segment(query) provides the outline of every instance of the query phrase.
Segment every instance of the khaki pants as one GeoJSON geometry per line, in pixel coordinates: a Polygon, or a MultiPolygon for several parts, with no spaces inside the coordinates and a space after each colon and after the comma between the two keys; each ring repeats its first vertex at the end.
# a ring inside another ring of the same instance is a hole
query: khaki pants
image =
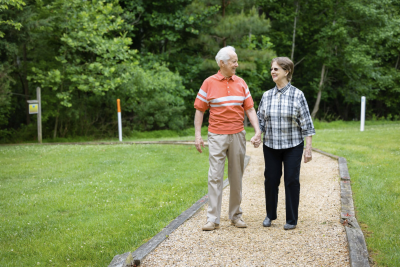
{"type": "Polygon", "coordinates": [[[241,217],[242,211],[240,207],[242,196],[242,179],[244,168],[244,161],[246,150],[246,143],[245,136],[246,132],[244,131],[234,134],[220,134],[208,133],[209,159],[210,166],[208,176],[208,193],[209,203],[207,213],[207,221],[216,223],[220,223],[221,206],[222,202],[223,180],[225,160],[228,156],[228,177],[230,186],[229,217],[230,220],[235,220],[241,217]]]}

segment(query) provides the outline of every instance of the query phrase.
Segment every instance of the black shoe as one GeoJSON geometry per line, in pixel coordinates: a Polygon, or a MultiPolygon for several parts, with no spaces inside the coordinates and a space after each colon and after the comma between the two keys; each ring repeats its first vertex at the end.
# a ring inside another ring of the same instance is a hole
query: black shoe
{"type": "Polygon", "coordinates": [[[297,228],[296,227],[296,225],[286,224],[285,223],[284,228],[285,230],[289,230],[297,228]]]}
{"type": "Polygon", "coordinates": [[[263,222],[263,226],[266,227],[270,227],[271,225],[271,220],[266,216],[263,222]]]}

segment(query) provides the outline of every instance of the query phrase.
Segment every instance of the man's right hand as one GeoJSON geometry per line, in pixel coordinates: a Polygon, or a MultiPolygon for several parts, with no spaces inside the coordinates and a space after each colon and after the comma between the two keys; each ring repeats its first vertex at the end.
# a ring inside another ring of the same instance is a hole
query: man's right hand
{"type": "Polygon", "coordinates": [[[204,143],[201,136],[201,127],[203,119],[204,113],[203,111],[197,110],[196,110],[194,122],[195,130],[195,146],[197,150],[201,153],[202,153],[201,145],[204,149],[204,143]]]}
{"type": "Polygon", "coordinates": [[[195,140],[195,146],[197,150],[201,153],[202,153],[201,145],[204,149],[205,145],[204,147],[204,142],[201,136],[200,137],[196,137],[195,140]]]}

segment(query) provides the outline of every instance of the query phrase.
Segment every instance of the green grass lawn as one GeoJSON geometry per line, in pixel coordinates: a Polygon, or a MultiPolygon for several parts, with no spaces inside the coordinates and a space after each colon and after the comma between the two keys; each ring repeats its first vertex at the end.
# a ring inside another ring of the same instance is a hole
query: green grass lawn
{"type": "MultiPolygon", "coordinates": [[[[353,197],[356,211],[356,217],[362,228],[370,255],[379,266],[400,266],[400,122],[366,121],[365,132],[360,132],[360,122],[345,122],[339,121],[331,123],[324,123],[315,121],[316,134],[313,138],[313,146],[324,151],[347,159],[353,193],[353,197]]],[[[246,128],[248,141],[254,132],[251,128],[246,128]]]]}
{"type": "MultiPolygon", "coordinates": [[[[207,193],[208,148],[200,155],[193,146],[151,145],[79,146],[22,146],[0,146],[0,193],[1,219],[0,230],[0,266],[51,266],[107,266],[113,256],[135,249],[156,234],[173,219],[207,193]]],[[[351,179],[357,219],[362,227],[370,254],[379,266],[400,266],[400,122],[366,122],[365,132],[359,132],[359,122],[338,122],[330,123],[315,122],[317,134],[313,138],[313,147],[347,158],[351,179]]],[[[248,127],[246,137],[249,141],[253,135],[254,130],[248,127]]],[[[161,140],[153,136],[145,135],[142,140],[161,140]]],[[[190,136],[172,139],[195,139],[190,136]]],[[[204,128],[203,139],[207,139],[204,128]]]]}
{"type": "Polygon", "coordinates": [[[400,266],[400,141],[400,124],[367,125],[364,132],[360,132],[359,124],[353,125],[354,127],[325,129],[317,130],[317,134],[313,140],[313,146],[327,152],[347,158],[356,212],[356,216],[364,233],[370,254],[379,266],[400,266]]]}
{"type": "Polygon", "coordinates": [[[0,266],[107,266],[115,255],[134,250],[160,231],[172,220],[207,193],[208,148],[200,155],[193,146],[155,145],[71,146],[27,146],[0,146],[0,221],[0,266]]]}

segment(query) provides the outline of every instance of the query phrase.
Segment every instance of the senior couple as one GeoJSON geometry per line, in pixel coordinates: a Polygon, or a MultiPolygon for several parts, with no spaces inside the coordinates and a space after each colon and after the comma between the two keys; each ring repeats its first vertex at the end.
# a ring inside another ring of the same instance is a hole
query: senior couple
{"type": "Polygon", "coordinates": [[[245,111],[255,131],[255,135],[250,140],[256,149],[262,142],[265,165],[264,175],[265,179],[264,185],[266,206],[266,216],[263,222],[263,227],[270,227],[273,220],[277,219],[278,190],[282,174],[282,162],[284,175],[286,214],[286,223],[283,229],[288,230],[296,228],[298,220],[298,212],[300,189],[299,175],[305,140],[306,144],[304,159],[305,164],[312,159],[311,151],[312,137],[315,131],[304,94],[290,83],[294,69],[293,61],[286,57],[274,58],[271,63],[271,75],[276,86],[264,93],[256,113],[248,86],[243,79],[235,75],[238,64],[238,57],[233,47],[228,46],[221,49],[217,54],[215,58],[219,68],[218,73],[207,78],[203,83],[197,95],[194,105],[196,110],[194,122],[195,126],[195,147],[201,154],[204,143],[201,136],[201,128],[205,111],[209,109],[208,145],[209,149],[208,193],[209,201],[207,212],[207,220],[202,229],[208,231],[219,228],[221,208],[225,159],[228,157],[228,177],[230,186],[229,217],[231,224],[239,228],[247,228],[242,216],[241,202],[242,198],[242,178],[244,170],[244,160],[246,149],[245,129],[243,124],[245,111]],[[265,134],[261,142],[261,133],[265,134]]]}

